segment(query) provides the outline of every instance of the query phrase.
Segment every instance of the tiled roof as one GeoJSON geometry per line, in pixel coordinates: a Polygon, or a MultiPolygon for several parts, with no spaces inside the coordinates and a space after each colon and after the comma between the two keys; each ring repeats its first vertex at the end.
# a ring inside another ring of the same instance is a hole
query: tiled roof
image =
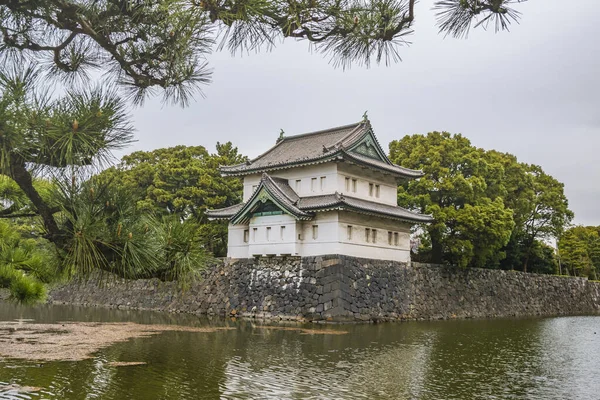
{"type": "Polygon", "coordinates": [[[337,193],[317,196],[299,197],[289,185],[287,180],[270,176],[264,172],[259,186],[249,200],[245,203],[219,210],[210,210],[205,213],[210,219],[238,219],[246,213],[249,206],[255,203],[263,187],[281,207],[299,219],[310,219],[316,212],[334,209],[340,209],[387,217],[414,222],[425,223],[434,221],[431,216],[412,212],[401,207],[374,202],[344,195],[337,193]]]}
{"type": "Polygon", "coordinates": [[[347,159],[351,162],[357,162],[369,167],[404,177],[413,178],[423,176],[422,172],[401,167],[394,164],[385,157],[386,162],[367,157],[354,152],[348,152],[347,149],[356,144],[370,132],[372,132],[370,123],[367,119],[358,123],[351,124],[325,130],[282,138],[277,144],[263,154],[248,162],[231,166],[221,166],[222,175],[237,176],[293,167],[298,165],[313,164],[336,160],[347,159]]]}
{"type": "Polygon", "coordinates": [[[213,219],[229,219],[234,215],[243,207],[245,203],[240,203],[232,206],[214,210],[206,210],[205,214],[208,218],[213,219]]]}
{"type": "Polygon", "coordinates": [[[398,165],[392,164],[388,164],[383,162],[354,152],[350,152],[343,150],[342,151],[344,158],[351,162],[355,162],[360,164],[369,166],[373,167],[377,169],[381,169],[397,174],[412,178],[418,178],[424,175],[422,171],[409,169],[398,165]]]}
{"type": "Polygon", "coordinates": [[[386,216],[409,221],[422,223],[433,222],[433,217],[417,213],[410,211],[398,206],[389,205],[343,195],[336,192],[335,194],[307,197],[301,198],[298,204],[299,208],[306,211],[320,211],[334,208],[386,216]]]}
{"type": "Polygon", "coordinates": [[[267,174],[263,173],[261,180],[256,190],[246,203],[241,203],[235,206],[217,210],[206,210],[205,215],[211,219],[231,219],[234,221],[241,218],[245,218],[250,208],[261,200],[259,198],[264,189],[277,205],[298,219],[311,219],[313,215],[300,209],[296,205],[300,198],[296,193],[289,185],[287,180],[275,177],[271,177],[267,174]]]}
{"type": "Polygon", "coordinates": [[[299,199],[298,194],[293,190],[289,184],[288,180],[283,178],[273,177],[265,173],[263,175],[263,179],[266,180],[266,184],[273,188],[274,190],[278,190],[281,194],[281,195],[285,196],[286,200],[293,204],[295,204],[299,199]]]}
{"type": "Polygon", "coordinates": [[[252,171],[272,168],[278,166],[283,166],[300,162],[307,162],[322,159],[328,155],[333,155],[335,151],[325,149],[333,146],[338,143],[355,130],[363,128],[362,123],[358,123],[320,131],[282,138],[275,146],[256,158],[246,163],[230,166],[225,166],[221,167],[221,171],[225,174],[233,174],[239,172],[252,171]]]}
{"type": "MultiPolygon", "coordinates": [[[[289,185],[287,180],[279,178],[274,178],[265,173],[263,173],[260,183],[254,194],[247,203],[251,203],[260,192],[261,186],[265,188],[269,194],[273,196],[280,206],[282,206],[293,215],[297,217],[312,217],[312,215],[301,210],[296,204],[300,198],[296,193],[289,185]]],[[[243,209],[238,212],[238,214],[244,211],[243,209]]]]}

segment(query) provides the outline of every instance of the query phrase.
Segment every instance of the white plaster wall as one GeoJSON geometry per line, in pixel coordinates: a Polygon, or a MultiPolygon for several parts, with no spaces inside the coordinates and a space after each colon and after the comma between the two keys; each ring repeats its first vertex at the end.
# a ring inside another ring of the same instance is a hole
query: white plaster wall
{"type": "MultiPolygon", "coordinates": [[[[315,220],[299,222],[289,215],[264,216],[251,218],[249,226],[230,226],[228,256],[234,258],[251,257],[255,255],[277,255],[288,254],[306,256],[330,254],[342,254],[359,257],[407,262],[410,258],[410,224],[348,212],[330,211],[316,214],[315,220]],[[377,243],[365,242],[365,228],[377,229],[377,243]],[[392,246],[388,242],[388,231],[399,233],[399,243],[396,247],[392,236],[392,246]],[[353,236],[350,241],[347,237],[347,225],[353,225],[353,236]],[[313,240],[313,225],[318,225],[318,238],[313,240]],[[244,229],[249,229],[249,242],[244,244],[244,229]],[[265,229],[271,226],[271,237],[267,241],[265,229]],[[281,226],[285,226],[284,237],[281,239],[281,226]]],[[[304,197],[339,192],[347,195],[385,204],[397,205],[397,180],[392,176],[343,162],[332,162],[322,164],[275,171],[270,172],[272,176],[288,179],[290,185],[300,196],[304,197]],[[346,177],[357,180],[357,188],[356,192],[346,190],[346,177]],[[380,197],[369,195],[369,183],[380,186],[380,197]],[[296,180],[301,180],[300,189],[296,190],[296,180]],[[311,182],[312,177],[317,179],[314,188],[311,182]],[[325,177],[323,188],[321,184],[321,177],[325,177]]],[[[248,200],[260,182],[261,174],[253,174],[244,177],[244,201],[248,200]]]]}
{"type": "Polygon", "coordinates": [[[288,179],[288,183],[296,192],[299,196],[303,197],[334,193],[337,189],[336,181],[337,173],[337,165],[333,162],[320,164],[277,171],[272,171],[272,176],[276,176],[281,178],[288,179]],[[300,190],[297,190],[296,181],[301,180],[300,186],[300,190]],[[311,180],[316,177],[316,182],[314,189],[311,180]],[[321,178],[325,178],[322,190],[321,188],[321,178]]]}
{"type": "Polygon", "coordinates": [[[262,216],[251,218],[249,225],[248,257],[259,255],[298,255],[296,235],[296,220],[292,216],[285,214],[280,215],[262,216]],[[269,237],[267,240],[267,228],[271,228],[269,237]],[[281,227],[284,227],[283,238],[282,235],[281,227]]]}
{"type": "Polygon", "coordinates": [[[301,235],[301,240],[298,241],[299,254],[303,256],[321,255],[328,254],[339,254],[340,250],[338,237],[339,235],[338,231],[339,227],[337,210],[328,212],[317,213],[314,219],[310,221],[303,221],[298,223],[298,230],[301,235]],[[318,235],[317,239],[313,239],[313,225],[318,225],[318,235]]]}
{"type": "Polygon", "coordinates": [[[358,257],[406,262],[410,261],[410,224],[381,218],[347,212],[331,211],[317,214],[313,221],[297,221],[289,215],[280,215],[253,217],[248,225],[229,225],[229,237],[228,257],[235,258],[247,258],[259,255],[289,255],[312,256],[330,254],[342,254],[358,257]],[[366,241],[365,228],[377,229],[376,242],[366,241]],[[388,241],[388,235],[390,231],[399,235],[399,243],[396,247],[392,234],[392,245],[388,241]],[[313,240],[313,225],[318,226],[318,237],[313,240]],[[348,225],[352,225],[352,238],[348,240],[348,225]],[[244,232],[248,229],[248,243],[244,243],[244,232]],[[267,240],[267,227],[271,227],[269,240],[267,240]],[[281,235],[281,226],[285,226],[283,239],[281,235]]]}
{"type": "MultiPolygon", "coordinates": [[[[272,176],[287,179],[290,186],[302,197],[319,195],[324,194],[331,194],[339,190],[337,183],[337,167],[335,162],[321,164],[273,171],[268,174],[272,176]],[[296,189],[296,181],[300,179],[300,190],[296,189]],[[312,179],[316,177],[316,183],[313,189],[312,179]],[[323,182],[323,187],[321,187],[321,178],[325,178],[323,182]]],[[[262,174],[253,174],[244,177],[244,184],[243,201],[246,202],[250,197],[254,191],[253,187],[258,187],[262,174]]]]}
{"type": "Polygon", "coordinates": [[[262,175],[260,174],[252,174],[244,177],[243,192],[243,202],[245,202],[250,198],[254,191],[255,187],[257,187],[260,181],[262,175]]]}
{"type": "MultiPolygon", "coordinates": [[[[272,171],[268,174],[272,176],[287,179],[290,186],[302,197],[333,193],[337,192],[346,194],[350,196],[390,205],[397,205],[397,180],[392,176],[343,162],[330,162],[322,164],[272,171]],[[357,191],[353,192],[351,186],[350,191],[346,190],[345,177],[357,180],[357,191]],[[369,183],[380,186],[380,198],[375,197],[375,188],[373,196],[369,196],[369,183]],[[300,180],[300,190],[296,190],[296,180],[300,180]],[[321,177],[325,177],[323,188],[321,188],[321,177]],[[316,183],[313,189],[312,178],[316,178],[316,183]]],[[[245,202],[249,199],[260,182],[262,174],[252,174],[244,177],[243,201],[245,202]]]]}
{"type": "Polygon", "coordinates": [[[406,262],[410,261],[410,224],[376,217],[342,211],[339,214],[338,240],[339,242],[340,254],[368,258],[406,262]],[[366,229],[377,229],[376,240],[375,244],[372,241],[372,232],[370,232],[370,239],[368,243],[366,240],[366,229]],[[348,225],[352,226],[352,238],[348,240],[348,225]],[[398,237],[399,241],[397,247],[394,243],[394,233],[398,233],[398,237]],[[388,241],[388,232],[392,232],[392,244],[390,245],[388,241]]]}
{"type": "Polygon", "coordinates": [[[227,256],[231,258],[249,258],[248,243],[244,243],[244,230],[248,229],[248,225],[236,225],[228,224],[228,249],[227,256]]]}
{"type": "Polygon", "coordinates": [[[397,184],[396,179],[392,176],[378,172],[348,164],[343,162],[338,164],[338,174],[337,181],[338,191],[349,196],[366,199],[375,202],[392,205],[397,205],[397,184]],[[373,196],[369,196],[369,183],[376,185],[380,185],[380,196],[378,199],[373,192],[373,196]],[[346,190],[346,177],[353,179],[357,179],[357,191],[353,193],[351,181],[350,191],[346,190]]]}

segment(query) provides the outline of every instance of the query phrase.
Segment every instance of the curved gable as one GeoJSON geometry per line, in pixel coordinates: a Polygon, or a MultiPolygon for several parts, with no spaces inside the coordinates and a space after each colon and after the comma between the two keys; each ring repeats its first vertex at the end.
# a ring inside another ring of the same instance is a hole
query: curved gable
{"type": "Polygon", "coordinates": [[[390,165],[393,165],[379,144],[376,138],[373,133],[370,127],[363,136],[363,137],[358,140],[350,147],[348,149],[349,152],[357,153],[364,156],[383,162],[390,165]]]}
{"type": "Polygon", "coordinates": [[[263,174],[260,184],[251,197],[244,205],[231,219],[231,224],[244,224],[248,222],[255,212],[265,213],[263,215],[273,215],[278,211],[292,216],[297,219],[304,220],[312,219],[312,214],[306,212],[299,209],[293,202],[286,193],[293,189],[287,187],[285,191],[277,185],[282,185],[282,182],[276,182],[266,174],[263,174]]]}

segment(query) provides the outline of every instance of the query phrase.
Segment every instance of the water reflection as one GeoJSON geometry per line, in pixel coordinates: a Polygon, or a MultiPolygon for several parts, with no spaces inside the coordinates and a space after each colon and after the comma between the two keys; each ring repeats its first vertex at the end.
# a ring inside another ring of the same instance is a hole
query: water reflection
{"type": "Polygon", "coordinates": [[[0,303],[0,320],[32,318],[39,322],[52,322],[64,320],[111,322],[118,321],[199,326],[229,324],[237,329],[210,333],[170,332],[117,344],[98,352],[94,359],[78,362],[57,362],[39,363],[0,359],[0,383],[42,387],[42,391],[28,394],[21,398],[101,399],[399,399],[597,399],[600,387],[595,378],[600,362],[600,317],[583,317],[523,320],[461,321],[368,325],[326,326],[317,328],[349,331],[344,335],[310,334],[290,330],[264,329],[252,323],[203,320],[193,316],[55,306],[51,307],[22,308],[0,303]],[[145,365],[114,367],[107,365],[113,361],[145,362],[145,365]]]}

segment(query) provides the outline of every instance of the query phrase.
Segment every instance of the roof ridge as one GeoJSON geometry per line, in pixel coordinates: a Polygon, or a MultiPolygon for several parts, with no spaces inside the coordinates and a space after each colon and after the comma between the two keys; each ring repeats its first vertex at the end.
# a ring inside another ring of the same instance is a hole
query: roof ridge
{"type": "Polygon", "coordinates": [[[302,138],[308,136],[322,134],[330,132],[337,131],[350,128],[351,127],[357,127],[362,124],[362,121],[360,122],[335,127],[325,129],[311,132],[288,136],[284,136],[283,140],[280,142],[292,140],[299,138],[302,138]]]}
{"type": "MultiPolygon", "coordinates": [[[[270,175],[265,172],[264,171],[262,175],[261,182],[266,177],[273,185],[279,193],[285,197],[288,201],[294,205],[297,201],[297,199],[293,199],[288,196],[285,192],[285,191],[280,188],[276,179],[285,181],[285,178],[275,177],[270,175]]],[[[295,192],[290,186],[291,190],[295,192]]],[[[299,197],[300,197],[297,193],[295,194],[299,197]]]]}
{"type": "Polygon", "coordinates": [[[276,144],[271,147],[267,150],[256,157],[252,159],[246,160],[247,161],[241,163],[228,166],[220,166],[219,169],[223,170],[232,169],[241,165],[250,165],[264,156],[285,141],[286,140],[280,140],[276,142],[276,144]]]}
{"type": "Polygon", "coordinates": [[[363,127],[361,126],[366,125],[364,121],[359,122],[356,127],[346,135],[337,141],[332,147],[336,147],[352,136],[356,134],[358,128],[363,127]]]}
{"type": "MultiPolygon", "coordinates": [[[[267,154],[272,151],[283,143],[291,141],[296,139],[314,135],[322,134],[350,128],[351,127],[356,127],[360,126],[363,122],[362,121],[356,123],[345,125],[335,127],[322,130],[289,136],[284,136],[282,140],[277,141],[276,144],[271,147],[259,155],[254,158],[238,164],[227,166],[220,166],[220,169],[224,170],[228,170],[233,169],[242,165],[250,165],[263,157],[267,154]]],[[[353,128],[352,132],[355,130],[353,128]]]]}

